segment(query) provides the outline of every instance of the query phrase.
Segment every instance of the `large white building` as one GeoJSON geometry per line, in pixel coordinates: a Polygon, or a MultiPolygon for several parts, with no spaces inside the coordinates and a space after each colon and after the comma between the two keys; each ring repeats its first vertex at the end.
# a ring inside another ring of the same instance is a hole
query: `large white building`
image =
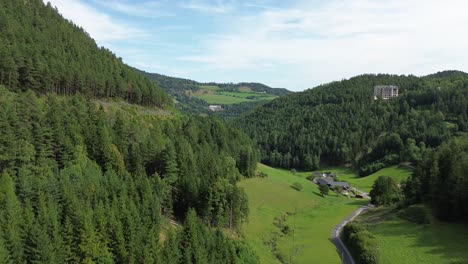
{"type": "Polygon", "coordinates": [[[399,88],[398,86],[390,85],[378,85],[374,87],[374,99],[376,99],[380,98],[386,100],[398,97],[399,93],[399,88]]]}

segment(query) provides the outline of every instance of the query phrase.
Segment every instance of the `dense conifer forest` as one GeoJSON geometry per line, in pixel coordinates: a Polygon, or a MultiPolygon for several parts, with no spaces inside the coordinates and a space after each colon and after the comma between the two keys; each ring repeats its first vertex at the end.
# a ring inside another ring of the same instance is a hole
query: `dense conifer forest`
{"type": "Polygon", "coordinates": [[[244,129],[258,145],[261,151],[261,160],[267,164],[286,168],[317,169],[320,164],[352,164],[363,175],[367,175],[384,167],[404,161],[417,161],[421,159],[426,149],[436,147],[452,136],[468,132],[468,74],[451,70],[423,77],[387,75],[363,75],[346,80],[323,85],[303,92],[286,96],[265,104],[254,111],[235,120],[234,124],[244,129]],[[400,97],[390,100],[373,100],[373,86],[382,84],[396,85],[400,87],[400,97]]]}
{"type": "Polygon", "coordinates": [[[411,178],[405,183],[403,183],[403,191],[407,201],[408,205],[422,203],[429,205],[433,210],[437,218],[448,221],[468,222],[468,180],[466,173],[468,170],[468,137],[455,138],[443,144],[437,149],[428,153],[418,165],[411,178]]]}
{"type": "Polygon", "coordinates": [[[139,104],[161,106],[172,103],[171,98],[149,80],[136,73],[133,69],[126,65],[108,49],[97,46],[93,39],[81,28],[64,19],[51,4],[44,5],[41,0],[27,0],[23,1],[11,0],[0,0],[0,83],[15,91],[24,91],[28,89],[42,93],[55,93],[65,95],[83,94],[90,97],[124,98],[130,102],[139,104]]]}
{"type": "Polygon", "coordinates": [[[159,260],[163,263],[218,263],[219,258],[233,263],[242,258],[255,258],[241,242],[229,240],[217,229],[226,228],[236,231],[248,215],[246,195],[234,184],[244,175],[252,177],[256,163],[255,152],[249,139],[238,131],[225,127],[220,121],[203,118],[164,119],[158,116],[134,114],[107,109],[80,96],[69,97],[48,96],[39,98],[31,90],[17,94],[0,87],[0,154],[0,258],[15,263],[76,263],[153,263],[159,260]],[[181,231],[171,234],[164,241],[160,241],[163,217],[167,218],[186,219],[186,224],[181,231]]]}
{"type": "Polygon", "coordinates": [[[238,130],[226,126],[219,119],[183,116],[179,114],[159,115],[154,107],[165,107],[173,100],[153,83],[130,68],[108,50],[101,48],[80,28],[63,19],[50,4],[46,5],[40,0],[0,0],[0,258],[2,263],[258,263],[258,259],[238,233],[241,223],[247,219],[248,207],[246,194],[235,185],[241,178],[253,176],[257,160],[257,151],[249,138],[238,130]],[[127,108],[120,107],[122,100],[141,105],[127,108]]]}

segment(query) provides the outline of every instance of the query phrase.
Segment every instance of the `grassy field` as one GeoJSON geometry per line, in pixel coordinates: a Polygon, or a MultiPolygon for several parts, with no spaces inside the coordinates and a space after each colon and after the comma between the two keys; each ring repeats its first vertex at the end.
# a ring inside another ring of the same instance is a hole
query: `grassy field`
{"type": "Polygon", "coordinates": [[[356,220],[366,223],[369,229],[377,238],[379,245],[381,257],[381,264],[405,263],[410,264],[417,264],[421,263],[430,264],[457,264],[468,263],[468,247],[466,243],[468,236],[468,226],[460,224],[446,223],[436,223],[429,225],[420,225],[409,222],[398,217],[389,209],[377,209],[362,215],[356,220]]]}
{"type": "Polygon", "coordinates": [[[272,252],[272,242],[268,245],[264,243],[270,241],[276,236],[278,252],[288,261],[291,257],[295,263],[340,263],[340,258],[336,251],[334,244],[329,240],[333,227],[355,210],[368,202],[364,200],[356,200],[339,196],[331,192],[329,196],[324,198],[320,196],[318,189],[314,184],[298,174],[293,174],[289,171],[276,169],[260,164],[258,170],[267,174],[267,178],[256,178],[244,180],[239,185],[245,189],[249,199],[250,212],[249,221],[243,228],[246,238],[259,255],[262,263],[280,263],[272,252]],[[292,230],[289,235],[274,236],[282,233],[279,228],[273,224],[276,218],[287,214],[287,211],[294,214],[286,217],[286,223],[292,230]],[[299,193],[290,186],[295,182],[302,184],[303,188],[299,193]]]}
{"type": "MultiPolygon", "coordinates": [[[[359,177],[358,174],[349,168],[343,166],[333,167],[327,167],[320,169],[320,171],[327,172],[332,172],[337,173],[338,177],[340,181],[345,181],[349,182],[352,187],[355,187],[363,191],[368,192],[370,191],[375,180],[380,176],[390,176],[394,178],[399,182],[404,179],[408,178],[411,174],[412,170],[402,166],[394,165],[396,166],[391,166],[378,171],[375,173],[365,177],[359,177]]],[[[298,175],[305,177],[310,176],[312,172],[299,172],[298,175]]]]}
{"type": "MultiPolygon", "coordinates": [[[[244,98],[248,99],[248,98],[249,97],[253,97],[258,98],[254,100],[271,100],[277,97],[272,95],[259,93],[247,92],[219,92],[219,94],[234,97],[244,98]]],[[[251,99],[249,99],[249,100],[253,100],[251,99]]]]}
{"type": "Polygon", "coordinates": [[[277,96],[270,95],[251,92],[243,92],[241,91],[237,92],[233,92],[221,91],[218,86],[200,86],[200,90],[195,93],[194,96],[205,101],[210,104],[219,104],[223,105],[232,104],[236,104],[244,102],[252,102],[266,100],[271,100],[277,98],[277,96]],[[254,99],[247,98],[253,96],[256,98],[254,99]]]}
{"type": "Polygon", "coordinates": [[[205,101],[209,104],[214,104],[218,105],[219,104],[224,105],[231,104],[235,104],[245,102],[254,101],[256,100],[251,100],[243,98],[228,96],[220,94],[197,94],[194,96],[205,101]]]}
{"type": "Polygon", "coordinates": [[[380,176],[390,176],[394,178],[399,182],[403,180],[408,178],[411,174],[412,170],[404,167],[400,167],[396,165],[395,166],[391,166],[378,171],[375,173],[365,177],[359,177],[356,173],[345,167],[341,168],[331,169],[331,171],[338,172],[339,180],[344,181],[348,181],[352,186],[357,188],[363,191],[369,192],[370,191],[375,180],[380,176]]]}

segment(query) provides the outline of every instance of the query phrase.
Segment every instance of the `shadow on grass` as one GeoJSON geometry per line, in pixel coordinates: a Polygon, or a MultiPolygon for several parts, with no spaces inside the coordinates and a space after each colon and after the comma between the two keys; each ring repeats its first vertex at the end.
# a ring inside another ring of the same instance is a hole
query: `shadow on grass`
{"type": "Polygon", "coordinates": [[[323,197],[324,198],[320,193],[313,191],[312,193],[320,197],[323,197]]]}
{"type": "Polygon", "coordinates": [[[347,204],[352,205],[358,205],[362,206],[370,203],[370,200],[363,199],[351,198],[349,199],[352,201],[347,204]]]}
{"type": "Polygon", "coordinates": [[[468,237],[468,225],[464,224],[450,223],[437,223],[430,225],[419,225],[397,218],[394,221],[382,223],[378,230],[372,231],[379,235],[393,237],[397,236],[402,237],[411,238],[415,243],[411,245],[411,248],[429,248],[425,253],[436,256],[440,256],[448,262],[445,263],[456,264],[468,263],[468,253],[466,245],[466,237],[468,237]]]}

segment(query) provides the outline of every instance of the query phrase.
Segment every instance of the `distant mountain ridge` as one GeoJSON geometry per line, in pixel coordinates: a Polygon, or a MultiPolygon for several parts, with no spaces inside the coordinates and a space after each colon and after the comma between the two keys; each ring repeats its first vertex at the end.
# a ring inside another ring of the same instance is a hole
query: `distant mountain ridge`
{"type": "Polygon", "coordinates": [[[252,91],[257,92],[265,92],[269,94],[279,96],[284,96],[293,92],[283,88],[273,88],[264,84],[260,83],[252,82],[228,83],[206,82],[198,82],[193,80],[182,78],[168,76],[156,73],[151,73],[137,69],[134,69],[154,82],[163,89],[167,92],[171,93],[172,90],[177,91],[190,90],[188,89],[194,90],[193,89],[197,90],[199,86],[218,86],[224,90],[228,91],[236,88],[245,87],[249,87],[252,91]]]}
{"type": "MultiPolygon", "coordinates": [[[[182,78],[172,77],[156,73],[149,73],[138,69],[134,69],[143,76],[151,80],[159,87],[174,97],[179,103],[178,108],[185,112],[197,114],[207,114],[211,112],[208,109],[209,103],[206,101],[196,97],[194,94],[199,93],[202,87],[213,86],[218,87],[220,92],[238,92],[241,90],[248,90],[257,93],[263,93],[274,96],[283,96],[294,93],[284,88],[273,88],[263,84],[250,82],[232,83],[220,83],[212,82],[204,83],[182,78]]],[[[245,102],[227,105],[224,107],[225,111],[215,113],[223,119],[228,120],[236,117],[266,102],[258,99],[258,101],[245,102]]]]}

